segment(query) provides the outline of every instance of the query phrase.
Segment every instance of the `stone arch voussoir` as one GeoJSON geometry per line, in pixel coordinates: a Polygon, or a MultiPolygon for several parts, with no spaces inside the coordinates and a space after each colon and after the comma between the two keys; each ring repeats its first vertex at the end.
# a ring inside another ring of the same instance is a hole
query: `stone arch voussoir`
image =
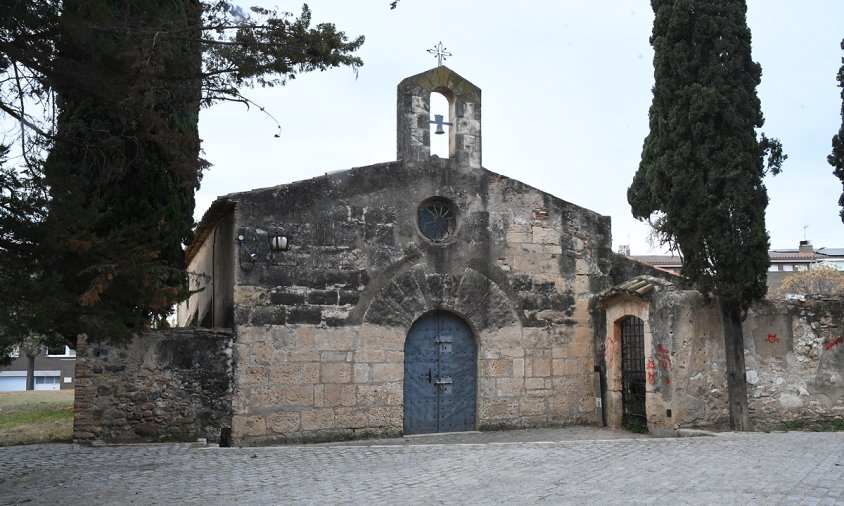
{"type": "Polygon", "coordinates": [[[481,273],[469,268],[460,273],[432,273],[420,266],[397,275],[378,292],[364,315],[364,322],[385,326],[395,326],[409,328],[422,314],[435,310],[444,310],[452,312],[467,320],[476,332],[488,329],[495,329],[514,324],[518,321],[516,314],[517,306],[496,283],[481,273]]]}

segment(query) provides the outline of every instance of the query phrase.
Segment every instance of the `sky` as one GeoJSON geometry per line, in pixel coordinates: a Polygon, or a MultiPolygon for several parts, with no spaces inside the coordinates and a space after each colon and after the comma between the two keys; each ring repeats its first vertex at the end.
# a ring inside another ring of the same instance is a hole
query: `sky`
{"type": "MultiPolygon", "coordinates": [[[[197,220],[217,196],[312,178],[328,172],[396,160],[396,85],[403,79],[437,66],[437,59],[426,51],[441,42],[451,54],[443,64],[482,89],[482,166],[612,218],[613,249],[628,243],[633,254],[661,253],[664,249],[650,240],[649,226],[632,218],[625,194],[639,163],[643,141],[648,133],[648,114],[653,83],[652,49],[649,42],[654,16],[648,0],[609,0],[602,2],[546,1],[520,3],[500,0],[401,0],[394,11],[387,0],[309,0],[314,22],[331,22],[351,36],[364,35],[367,40],[358,53],[364,62],[357,75],[348,67],[301,75],[283,87],[246,90],[245,95],[269,112],[281,126],[259,110],[236,104],[218,104],[200,113],[200,133],[205,156],[212,164],[197,195],[197,220]]],[[[748,23],[753,35],[753,57],[763,68],[762,84],[757,88],[766,122],[761,131],[780,140],[788,157],[782,174],[765,178],[770,200],[766,218],[772,248],[796,248],[804,237],[819,247],[844,247],[844,227],[838,215],[841,184],[825,159],[831,151],[831,139],[841,126],[841,95],[835,77],[842,61],[841,41],[844,36],[844,3],[840,0],[748,0],[748,23]]],[[[240,6],[259,5],[299,13],[302,3],[241,0],[240,6]]]]}

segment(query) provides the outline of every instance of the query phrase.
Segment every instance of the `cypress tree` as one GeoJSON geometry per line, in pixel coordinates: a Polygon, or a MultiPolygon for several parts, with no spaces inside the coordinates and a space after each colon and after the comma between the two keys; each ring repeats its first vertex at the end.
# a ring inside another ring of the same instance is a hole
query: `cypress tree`
{"type": "MultiPolygon", "coordinates": [[[[839,204],[842,208],[839,215],[844,223],[844,58],[842,58],[842,65],[839,70],[837,77],[837,81],[842,89],[841,93],[842,101],[841,115],[842,119],[842,125],[838,133],[832,139],[832,152],[828,157],[828,161],[834,168],[833,174],[841,180],[843,189],[841,197],[839,199],[839,204]]],[[[844,38],[841,43],[841,49],[844,50],[844,38]]]]}
{"type": "Polygon", "coordinates": [[[197,126],[201,94],[201,50],[197,35],[201,29],[201,8],[198,0],[65,0],[60,18],[53,86],[58,97],[57,142],[47,158],[44,171],[52,195],[48,207],[46,256],[49,271],[61,277],[65,299],[75,302],[55,318],[60,332],[71,337],[81,333],[118,338],[138,330],[168,313],[172,305],[187,294],[181,243],[190,241],[193,222],[194,195],[199,175],[199,142],[197,126]],[[157,28],[164,34],[150,39],[148,32],[157,28]]]}
{"type": "Polygon", "coordinates": [[[762,180],[768,169],[777,174],[785,157],[778,141],[755,133],[764,123],[756,88],[761,80],[761,67],[751,59],[751,34],[746,22],[745,0],[651,0],[655,18],[651,42],[655,50],[653,99],[649,114],[650,132],[644,142],[641,162],[627,194],[634,218],[649,220],[662,243],[679,250],[684,259],[682,274],[699,286],[701,292],[718,298],[723,319],[731,425],[737,430],[749,429],[744,359],[744,347],[741,323],[751,302],[765,296],[769,240],[764,223],[768,197],[762,180]]]}

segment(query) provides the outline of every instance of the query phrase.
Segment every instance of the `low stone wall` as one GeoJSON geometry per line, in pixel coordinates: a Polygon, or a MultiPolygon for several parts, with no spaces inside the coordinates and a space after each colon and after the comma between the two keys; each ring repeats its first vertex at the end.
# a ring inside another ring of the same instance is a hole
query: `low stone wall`
{"type": "Polygon", "coordinates": [[[844,420],[844,300],[837,298],[775,303],[769,302],[758,304],[753,307],[744,326],[749,405],[751,419],[756,429],[777,429],[790,422],[813,424],[835,420],[844,420]]]}
{"type": "Polygon", "coordinates": [[[99,440],[110,442],[188,441],[203,438],[216,442],[220,442],[222,429],[224,445],[231,423],[232,333],[227,330],[189,329],[172,329],[147,332],[121,347],[79,341],[77,349],[74,432],[74,440],[81,443],[99,440]]]}
{"type": "MultiPolygon", "coordinates": [[[[717,301],[707,301],[699,292],[678,290],[659,284],[655,278],[648,278],[654,289],[628,292],[622,286],[605,296],[606,336],[602,344],[606,383],[605,412],[609,426],[621,426],[623,408],[620,324],[628,317],[643,319],[647,424],[652,434],[670,435],[678,429],[693,428],[727,429],[729,425],[728,398],[722,320],[717,301]]],[[[818,299],[790,302],[760,302],[753,306],[743,324],[748,399],[751,424],[757,430],[780,429],[789,424],[818,425],[844,420],[844,300],[837,298],[818,299]]]]}

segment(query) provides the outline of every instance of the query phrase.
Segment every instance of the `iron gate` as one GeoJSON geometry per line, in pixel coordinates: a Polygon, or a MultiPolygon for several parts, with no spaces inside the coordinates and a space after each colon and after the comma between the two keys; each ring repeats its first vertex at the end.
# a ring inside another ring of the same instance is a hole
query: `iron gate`
{"type": "Polygon", "coordinates": [[[622,395],[623,413],[622,424],[630,428],[645,430],[647,425],[645,398],[646,388],[646,378],[644,346],[644,321],[634,315],[621,322],[622,374],[622,395]]]}
{"type": "Polygon", "coordinates": [[[414,434],[475,430],[476,364],[475,341],[468,325],[456,315],[443,311],[435,311],[424,315],[415,322],[411,328],[405,343],[404,368],[404,434],[414,434]]]}

